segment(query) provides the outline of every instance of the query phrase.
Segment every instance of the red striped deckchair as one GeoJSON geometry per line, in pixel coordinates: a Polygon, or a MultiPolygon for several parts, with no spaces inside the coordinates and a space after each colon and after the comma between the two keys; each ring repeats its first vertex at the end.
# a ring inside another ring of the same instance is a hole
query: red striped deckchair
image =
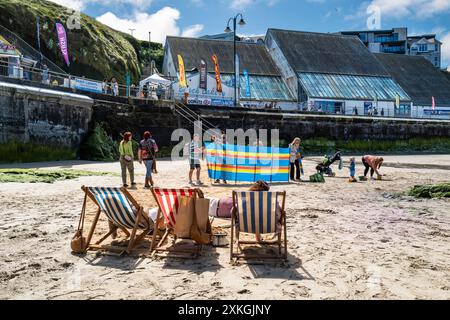
{"type": "Polygon", "coordinates": [[[280,259],[287,260],[287,244],[286,221],[285,204],[286,192],[239,192],[233,191],[233,205],[230,252],[230,260],[243,258],[248,260],[253,259],[280,259]],[[278,255],[247,255],[240,252],[234,254],[234,236],[236,236],[238,251],[241,251],[241,244],[260,245],[271,245],[278,244],[278,255]],[[240,233],[260,235],[274,234],[278,237],[273,241],[240,241],[240,233]],[[284,250],[282,250],[283,242],[284,242],[284,250]],[[281,239],[284,234],[284,241],[281,239]]]}
{"type": "Polygon", "coordinates": [[[144,213],[144,209],[131,195],[125,188],[84,187],[83,185],[82,189],[86,194],[97,206],[97,212],[95,217],[87,239],[86,250],[106,250],[122,254],[131,252],[137,245],[141,241],[146,237],[153,227],[148,217],[144,213]],[[112,227],[109,232],[93,245],[90,244],[101,213],[102,212],[105,214],[109,221],[112,227]],[[127,248],[114,246],[100,246],[102,242],[114,233],[118,229],[122,229],[129,239],[129,243],[127,248]],[[137,237],[137,230],[142,230],[142,233],[137,237]]]}
{"type": "MultiPolygon", "coordinates": [[[[158,203],[159,211],[154,225],[159,226],[160,220],[164,218],[166,226],[166,232],[156,246],[156,238],[157,232],[154,232],[151,248],[156,252],[160,251],[183,252],[192,253],[195,251],[189,250],[162,249],[161,247],[170,233],[175,228],[179,206],[179,201],[180,197],[184,196],[197,198],[199,194],[199,189],[175,189],[153,188],[151,190],[155,200],[158,203]]],[[[194,253],[198,253],[199,249],[197,248],[194,253]]]]}

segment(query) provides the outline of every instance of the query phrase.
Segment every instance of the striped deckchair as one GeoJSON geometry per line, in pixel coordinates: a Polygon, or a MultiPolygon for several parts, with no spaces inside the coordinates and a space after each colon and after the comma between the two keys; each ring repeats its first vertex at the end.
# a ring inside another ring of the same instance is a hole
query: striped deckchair
{"type": "Polygon", "coordinates": [[[111,251],[115,251],[121,254],[125,252],[129,254],[134,247],[152,230],[153,226],[148,217],[144,213],[144,209],[131,195],[125,188],[117,188],[87,187],[83,186],[82,189],[91,200],[98,206],[97,212],[87,239],[87,250],[100,250],[105,249],[111,251]],[[127,248],[110,246],[100,246],[100,244],[110,236],[118,230],[116,229],[122,229],[129,239],[129,243],[127,248]],[[99,219],[101,212],[105,214],[109,221],[112,227],[109,232],[93,245],[90,244],[93,235],[99,219]],[[138,237],[137,235],[138,229],[143,231],[138,237]]]}
{"type": "Polygon", "coordinates": [[[175,228],[177,215],[179,207],[179,201],[180,197],[185,196],[197,198],[200,191],[197,189],[175,189],[153,188],[151,190],[155,200],[158,203],[159,211],[154,225],[159,226],[161,219],[164,219],[167,230],[157,245],[156,242],[156,236],[157,232],[154,232],[151,248],[156,252],[165,251],[185,253],[194,253],[198,254],[199,250],[197,247],[195,250],[176,250],[172,248],[168,249],[163,249],[162,246],[169,235],[175,228]]]}
{"type": "Polygon", "coordinates": [[[230,253],[230,259],[238,258],[251,259],[287,259],[287,244],[286,221],[285,204],[286,192],[239,192],[233,191],[233,206],[231,236],[230,253]],[[240,253],[234,253],[234,239],[235,235],[239,252],[242,244],[247,244],[270,245],[278,244],[279,251],[278,255],[255,255],[251,256],[240,253]],[[260,235],[274,234],[278,237],[273,241],[240,241],[240,233],[260,235]],[[284,250],[281,249],[284,241],[284,250]],[[282,240],[282,234],[284,239],[282,240]]]}

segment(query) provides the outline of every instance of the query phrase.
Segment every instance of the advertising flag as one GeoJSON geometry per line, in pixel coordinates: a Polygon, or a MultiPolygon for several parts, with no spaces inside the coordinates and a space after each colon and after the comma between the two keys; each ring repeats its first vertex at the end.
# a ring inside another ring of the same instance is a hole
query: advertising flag
{"type": "Polygon", "coordinates": [[[435,103],[435,99],[433,95],[432,100],[432,110],[434,111],[436,106],[435,103]]]}
{"type": "Polygon", "coordinates": [[[199,87],[200,89],[207,90],[207,65],[206,61],[202,59],[201,62],[200,67],[200,71],[199,82],[200,80],[199,87]]]}
{"type": "Polygon", "coordinates": [[[64,26],[60,23],[56,23],[57,35],[58,35],[59,43],[60,48],[65,61],[67,66],[71,65],[70,64],[68,51],[67,36],[64,26]]]}
{"type": "Polygon", "coordinates": [[[212,56],[213,63],[214,61],[215,69],[215,75],[217,87],[217,92],[221,93],[222,91],[222,84],[221,80],[220,73],[219,65],[217,57],[214,53],[212,56]]]}
{"type": "Polygon", "coordinates": [[[37,42],[38,50],[41,51],[40,36],[40,19],[38,15],[36,18],[37,38],[37,42]]]}
{"type": "Polygon", "coordinates": [[[179,83],[180,87],[184,87],[185,88],[187,87],[186,80],[185,68],[183,59],[181,55],[178,55],[179,69],[179,83]]]}
{"type": "Polygon", "coordinates": [[[396,97],[396,107],[399,108],[400,106],[400,98],[398,94],[396,97]]]}
{"type": "Polygon", "coordinates": [[[251,93],[250,80],[249,75],[247,69],[243,69],[245,70],[243,71],[246,84],[246,97],[250,98],[251,97],[251,93]]]}

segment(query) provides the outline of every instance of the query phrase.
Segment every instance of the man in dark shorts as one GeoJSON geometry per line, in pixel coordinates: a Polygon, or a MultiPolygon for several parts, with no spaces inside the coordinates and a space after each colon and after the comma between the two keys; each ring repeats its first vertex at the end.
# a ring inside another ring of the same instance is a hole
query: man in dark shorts
{"type": "Polygon", "coordinates": [[[200,179],[201,169],[201,165],[200,160],[202,152],[202,148],[200,140],[200,136],[198,134],[194,134],[193,140],[191,141],[190,146],[190,153],[189,160],[190,164],[189,179],[189,184],[193,186],[194,185],[200,186],[203,185],[203,181],[202,183],[200,179]],[[196,177],[197,179],[196,184],[193,183],[192,178],[194,171],[196,171],[196,177]]]}

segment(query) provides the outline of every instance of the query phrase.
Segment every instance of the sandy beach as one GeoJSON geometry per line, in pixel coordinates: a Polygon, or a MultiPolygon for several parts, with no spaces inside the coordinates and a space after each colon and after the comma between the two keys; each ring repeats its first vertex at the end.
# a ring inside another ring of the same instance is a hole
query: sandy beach
{"type": "MultiPolygon", "coordinates": [[[[404,193],[413,185],[446,182],[450,181],[450,155],[413,155],[409,156],[385,156],[386,166],[381,170],[386,175],[385,180],[351,184],[347,182],[348,170],[337,171],[337,178],[328,178],[325,184],[299,183],[273,185],[272,190],[287,191],[288,263],[263,265],[229,264],[229,248],[206,248],[199,259],[192,260],[128,257],[120,257],[90,253],[83,257],[70,254],[70,241],[75,231],[83,200],[82,186],[120,186],[120,176],[87,177],[48,184],[29,184],[7,183],[0,185],[0,299],[279,299],[450,299],[450,200],[408,198],[404,193]]],[[[187,162],[160,161],[155,183],[161,187],[187,187],[187,162]]],[[[60,168],[120,173],[119,163],[74,162],[0,166],[2,167],[56,169],[60,168]]],[[[232,190],[246,190],[248,185],[211,186],[204,170],[203,179],[207,185],[202,189],[207,197],[219,197],[230,195],[232,190]]],[[[155,207],[154,202],[149,191],[143,189],[143,167],[136,163],[139,185],[131,193],[146,206],[155,207]]],[[[306,174],[313,174],[318,158],[307,158],[304,163],[306,174]]],[[[88,220],[92,219],[95,208],[91,204],[88,209],[88,220]]],[[[358,163],[357,171],[361,175],[362,165],[358,163]]],[[[104,218],[101,228],[108,228],[104,218]]]]}

